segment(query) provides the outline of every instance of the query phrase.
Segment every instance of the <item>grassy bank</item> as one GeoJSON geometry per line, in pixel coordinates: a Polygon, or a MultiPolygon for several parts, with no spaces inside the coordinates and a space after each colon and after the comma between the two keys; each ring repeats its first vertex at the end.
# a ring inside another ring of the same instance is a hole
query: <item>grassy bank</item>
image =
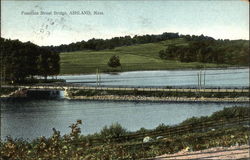
{"type": "Polygon", "coordinates": [[[82,74],[95,73],[97,68],[99,68],[101,72],[110,72],[114,71],[117,72],[130,71],[153,70],[160,70],[192,68],[200,68],[207,67],[205,68],[227,67],[228,65],[207,64],[196,62],[185,63],[177,61],[172,61],[160,59],[159,55],[159,51],[165,49],[168,45],[172,44],[183,45],[187,45],[187,42],[183,39],[176,39],[172,40],[168,40],[155,43],[151,43],[129,46],[117,47],[111,50],[93,51],[83,51],[60,53],[61,63],[61,74],[82,74]],[[122,67],[115,68],[111,68],[107,65],[109,58],[114,55],[119,55],[122,67]]]}
{"type": "Polygon", "coordinates": [[[230,123],[232,125],[227,125],[234,119],[239,119],[248,116],[249,118],[250,107],[233,107],[231,108],[225,108],[224,110],[216,112],[210,116],[208,116],[197,118],[194,117],[187,120],[176,126],[167,126],[163,124],[152,130],[148,130],[143,128],[135,132],[130,132],[123,128],[118,124],[114,124],[109,127],[105,126],[100,133],[85,136],[81,135],[81,131],[79,127],[82,123],[80,120],[70,126],[71,130],[71,133],[61,136],[59,131],[53,130],[53,135],[48,138],[42,137],[29,142],[22,140],[15,140],[10,138],[6,141],[0,143],[1,155],[1,159],[10,159],[14,160],[21,159],[53,159],[68,159],[91,160],[130,159],[138,159],[157,156],[166,153],[174,153],[187,148],[190,150],[199,150],[217,146],[226,146],[247,144],[249,140],[249,126],[247,126],[243,123],[230,123]],[[150,141],[146,142],[142,142],[143,136],[152,135],[150,141]],[[189,131],[180,132],[180,128],[185,128],[189,131]],[[215,125],[208,127],[211,123],[215,121],[215,125]],[[223,125],[218,125],[221,120],[223,125]],[[198,129],[197,128],[198,126],[204,126],[198,129]]]}

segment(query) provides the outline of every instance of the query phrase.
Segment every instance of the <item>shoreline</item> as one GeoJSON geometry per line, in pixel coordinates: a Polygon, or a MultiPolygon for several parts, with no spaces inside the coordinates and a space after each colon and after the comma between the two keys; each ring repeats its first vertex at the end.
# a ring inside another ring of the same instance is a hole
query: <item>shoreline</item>
{"type": "MultiPolygon", "coordinates": [[[[157,97],[137,96],[131,96],[125,95],[127,96],[109,95],[105,95],[99,96],[101,95],[95,96],[68,96],[67,94],[62,98],[50,98],[52,99],[44,98],[45,99],[50,100],[55,99],[70,100],[97,101],[102,102],[100,101],[119,102],[126,102],[145,103],[248,103],[250,102],[250,98],[248,97],[228,98],[216,98],[198,97],[200,98],[194,97],[157,97]]],[[[12,93],[12,95],[2,95],[0,96],[0,100],[9,99],[13,99],[11,98],[18,99],[22,99],[31,98],[32,100],[32,97],[28,97],[27,95],[14,95],[14,97],[12,93]]]]}
{"type": "Polygon", "coordinates": [[[234,103],[248,103],[250,99],[248,97],[230,98],[208,98],[200,97],[202,98],[190,97],[155,97],[137,96],[125,96],[109,95],[106,95],[102,96],[71,96],[69,97],[65,96],[65,99],[74,100],[83,100],[102,101],[122,101],[141,102],[175,102],[180,103],[203,102],[213,103],[220,102],[225,103],[223,102],[234,103]]]}

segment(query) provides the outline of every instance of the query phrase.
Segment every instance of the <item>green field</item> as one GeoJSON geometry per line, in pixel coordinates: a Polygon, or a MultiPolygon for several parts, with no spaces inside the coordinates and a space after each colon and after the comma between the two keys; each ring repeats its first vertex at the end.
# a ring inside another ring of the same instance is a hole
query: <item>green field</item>
{"type": "Polygon", "coordinates": [[[99,68],[101,72],[107,72],[118,71],[116,72],[125,71],[151,70],[163,70],[176,69],[189,68],[212,67],[223,67],[226,65],[209,64],[205,64],[197,62],[184,63],[177,61],[172,61],[160,59],[158,55],[159,51],[165,49],[170,44],[187,45],[184,39],[177,39],[173,40],[170,40],[153,43],[142,44],[129,46],[117,47],[111,50],[93,51],[84,51],[70,52],[60,53],[61,61],[61,74],[82,74],[95,73],[97,68],[99,68]],[[115,68],[111,68],[107,65],[109,58],[114,55],[119,55],[122,67],[115,68]]]}

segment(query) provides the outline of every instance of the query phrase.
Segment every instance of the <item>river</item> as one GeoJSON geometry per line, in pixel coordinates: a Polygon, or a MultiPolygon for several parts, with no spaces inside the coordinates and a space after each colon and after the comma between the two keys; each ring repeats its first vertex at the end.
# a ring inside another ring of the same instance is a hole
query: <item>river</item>
{"type": "MultiPolygon", "coordinates": [[[[135,131],[143,127],[149,129],[155,128],[160,124],[173,125],[177,124],[188,118],[195,116],[200,116],[211,115],[213,112],[221,110],[225,107],[231,107],[237,105],[248,105],[246,104],[220,103],[152,103],[141,102],[137,103],[133,102],[118,102],[92,101],[56,99],[45,100],[25,99],[17,99],[9,100],[1,99],[1,139],[3,139],[8,135],[14,138],[33,139],[40,136],[51,136],[53,126],[63,134],[69,133],[70,130],[68,126],[80,118],[83,122],[82,129],[82,134],[91,134],[99,131],[105,126],[117,122],[130,131],[135,131]]],[[[137,86],[183,86],[188,85],[193,86],[197,85],[197,74],[199,70],[177,70],[173,71],[156,71],[126,72],[115,75],[101,74],[102,85],[114,85],[137,86]]],[[[240,69],[214,70],[210,69],[202,72],[205,76],[205,85],[215,87],[245,87],[249,86],[249,69],[240,69]]],[[[85,85],[95,85],[96,75],[77,75],[71,76],[59,76],[70,82],[78,82],[85,85]]]]}
{"type": "Polygon", "coordinates": [[[221,110],[225,107],[229,107],[243,104],[215,103],[145,103],[123,102],[112,102],[90,101],[62,100],[14,100],[10,101],[6,101],[2,102],[1,111],[1,137],[2,139],[8,135],[10,135],[15,138],[33,139],[39,136],[51,136],[53,127],[61,131],[62,134],[69,133],[70,129],[67,127],[78,119],[82,119],[83,123],[82,128],[83,134],[88,134],[98,132],[106,125],[110,125],[113,123],[117,122],[130,131],[134,131],[139,129],[142,127],[149,129],[155,128],[157,126],[161,123],[168,125],[178,124],[184,120],[193,116],[202,116],[209,115],[216,111],[221,110]]]}
{"type": "MultiPolygon", "coordinates": [[[[207,87],[244,87],[249,86],[249,68],[243,68],[239,69],[223,69],[189,70],[180,70],[158,71],[144,71],[124,72],[116,74],[100,74],[100,81],[101,85],[106,86],[108,85],[117,86],[162,86],[160,87],[169,86],[198,86],[198,74],[202,73],[201,74],[201,83],[207,87]]],[[[85,85],[96,85],[97,74],[90,74],[88,75],[75,75],[59,76],[58,78],[64,79],[68,82],[72,82],[85,85]]]]}

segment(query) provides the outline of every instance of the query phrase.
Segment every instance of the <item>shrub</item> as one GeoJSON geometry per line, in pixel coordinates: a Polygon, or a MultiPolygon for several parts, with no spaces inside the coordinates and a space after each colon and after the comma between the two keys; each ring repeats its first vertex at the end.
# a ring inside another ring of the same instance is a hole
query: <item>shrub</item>
{"type": "Polygon", "coordinates": [[[155,131],[163,131],[170,128],[170,126],[168,126],[162,123],[163,124],[158,125],[155,129],[155,131]]]}
{"type": "Polygon", "coordinates": [[[117,138],[126,134],[127,132],[128,131],[124,128],[118,123],[115,123],[110,126],[109,127],[105,126],[104,127],[101,131],[100,134],[102,138],[107,139],[113,137],[117,138]]]}
{"type": "Polygon", "coordinates": [[[113,55],[115,56],[110,57],[108,64],[109,67],[115,67],[113,68],[120,66],[121,66],[120,60],[119,56],[113,55]]]}

